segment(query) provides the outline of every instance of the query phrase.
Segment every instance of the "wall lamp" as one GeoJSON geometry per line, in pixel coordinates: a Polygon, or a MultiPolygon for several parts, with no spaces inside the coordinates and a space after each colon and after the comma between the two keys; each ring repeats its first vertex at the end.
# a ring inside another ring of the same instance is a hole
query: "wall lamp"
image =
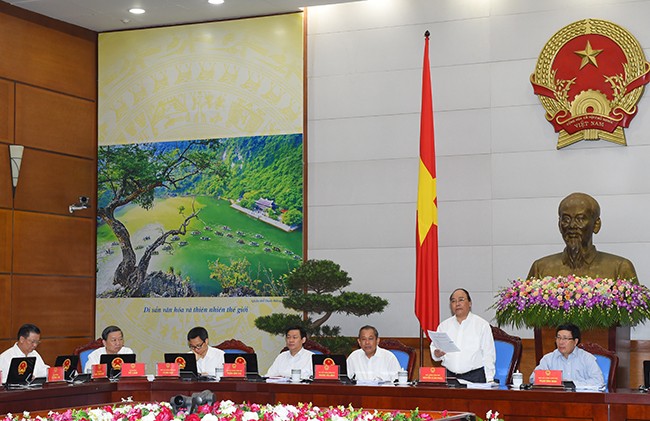
{"type": "Polygon", "coordinates": [[[14,196],[15,196],[15,192],[18,181],[19,174],[24,150],[24,146],[20,145],[9,145],[9,151],[10,163],[12,178],[12,183],[14,196]]]}

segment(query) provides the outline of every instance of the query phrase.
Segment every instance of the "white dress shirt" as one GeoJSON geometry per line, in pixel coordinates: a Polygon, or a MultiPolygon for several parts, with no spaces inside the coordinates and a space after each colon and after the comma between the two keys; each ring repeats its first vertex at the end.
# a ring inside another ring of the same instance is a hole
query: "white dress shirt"
{"type": "Polygon", "coordinates": [[[436,361],[442,361],[442,365],[454,373],[462,374],[484,366],[486,381],[490,382],[494,380],[496,353],[490,324],[479,316],[469,312],[468,316],[461,324],[454,315],[441,323],[436,331],[447,333],[461,351],[447,353],[441,358],[435,358],[434,349],[433,342],[430,347],[432,358],[436,361]]]}
{"type": "MultiPolygon", "coordinates": [[[[102,347],[95,350],[88,355],[88,359],[84,367],[84,373],[91,373],[92,369],[92,365],[99,364],[101,355],[107,354],[106,347],[102,347]]],[[[122,347],[117,354],[134,354],[133,350],[127,347],[122,347]]]]}
{"type": "Polygon", "coordinates": [[[397,373],[402,369],[395,355],[391,352],[378,346],[375,354],[370,358],[367,357],[363,349],[358,349],[352,352],[347,359],[347,367],[348,377],[352,379],[353,377],[357,380],[366,380],[371,381],[375,380],[390,381],[397,379],[397,373]]]}
{"type": "Polygon", "coordinates": [[[208,349],[205,356],[201,358],[198,354],[195,353],[197,360],[197,368],[198,374],[203,375],[208,375],[213,376],[216,374],[214,370],[218,367],[223,367],[224,363],[224,356],[225,352],[223,350],[213,347],[208,347],[208,349]]]}
{"type": "Polygon", "coordinates": [[[45,364],[43,360],[36,350],[31,351],[27,356],[18,348],[18,343],[15,343],[14,346],[4,351],[0,356],[0,369],[2,372],[2,383],[6,382],[12,359],[16,357],[36,357],[36,360],[33,375],[35,377],[46,377],[49,366],[45,364]]]}
{"type": "Polygon", "coordinates": [[[280,377],[291,378],[291,369],[301,369],[301,379],[307,379],[313,374],[312,361],[312,357],[313,353],[303,348],[302,348],[294,357],[288,350],[283,352],[278,355],[266,374],[266,377],[280,377]]]}

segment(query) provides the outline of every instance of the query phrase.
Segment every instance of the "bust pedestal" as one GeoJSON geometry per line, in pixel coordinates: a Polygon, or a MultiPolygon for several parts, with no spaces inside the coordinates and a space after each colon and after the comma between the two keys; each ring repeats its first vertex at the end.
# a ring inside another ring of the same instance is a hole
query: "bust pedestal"
{"type": "MultiPolygon", "coordinates": [[[[581,342],[590,342],[597,343],[603,347],[612,351],[616,352],[619,358],[619,363],[616,375],[616,383],[617,387],[626,388],[632,387],[629,383],[630,379],[630,326],[615,326],[609,328],[585,330],[581,332],[582,337],[581,342]]],[[[551,352],[556,348],[555,343],[555,327],[546,327],[542,328],[534,328],[534,332],[536,363],[537,365],[545,353],[551,352]]]]}

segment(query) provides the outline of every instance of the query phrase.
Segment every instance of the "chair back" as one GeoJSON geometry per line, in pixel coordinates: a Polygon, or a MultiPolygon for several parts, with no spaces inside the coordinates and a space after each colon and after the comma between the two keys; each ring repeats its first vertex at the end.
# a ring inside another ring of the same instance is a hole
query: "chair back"
{"type": "Polygon", "coordinates": [[[244,354],[255,353],[254,348],[251,347],[238,340],[234,339],[230,339],[222,342],[215,347],[227,353],[239,353],[244,354]]]}
{"type": "Polygon", "coordinates": [[[494,342],[496,354],[495,371],[495,379],[498,380],[500,385],[507,385],[512,383],[512,374],[518,369],[522,353],[522,345],[521,338],[510,335],[498,327],[491,326],[494,342]]]}
{"type": "Polygon", "coordinates": [[[603,375],[607,391],[616,391],[616,371],[618,366],[619,360],[618,356],[612,351],[606,349],[597,343],[585,342],[584,343],[580,342],[577,346],[597,357],[596,361],[603,375]]]}
{"type": "Polygon", "coordinates": [[[103,347],[103,342],[101,337],[95,340],[80,346],[76,348],[73,352],[74,355],[79,355],[79,361],[77,369],[77,373],[83,373],[84,368],[86,363],[88,359],[89,354],[96,349],[103,347]]]}
{"type": "Polygon", "coordinates": [[[413,378],[413,371],[415,366],[416,352],[414,348],[407,346],[397,339],[381,339],[378,346],[390,351],[396,356],[399,363],[402,368],[408,371],[409,380],[413,378]]]}

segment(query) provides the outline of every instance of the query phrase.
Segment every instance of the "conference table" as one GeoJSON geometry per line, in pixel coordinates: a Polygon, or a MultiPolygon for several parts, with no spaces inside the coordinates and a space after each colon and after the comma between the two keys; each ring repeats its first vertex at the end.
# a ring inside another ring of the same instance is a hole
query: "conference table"
{"type": "Polygon", "coordinates": [[[159,378],[152,381],[141,379],[122,379],[118,382],[99,380],[77,385],[68,385],[64,383],[47,384],[40,389],[0,391],[0,413],[30,411],[42,411],[48,409],[98,405],[117,402],[129,398],[135,401],[168,401],[175,395],[189,395],[206,390],[214,392],[217,399],[240,402],[296,404],[300,402],[309,402],[319,406],[351,405],[356,408],[398,410],[417,409],[431,411],[440,411],[444,410],[474,413],[483,418],[488,410],[498,411],[506,421],[531,420],[593,420],[597,421],[650,420],[650,394],[632,390],[620,390],[614,393],[570,392],[558,390],[457,389],[422,385],[414,386],[363,386],[334,383],[293,384],[289,383],[265,383],[238,381],[201,382],[159,378]]]}

